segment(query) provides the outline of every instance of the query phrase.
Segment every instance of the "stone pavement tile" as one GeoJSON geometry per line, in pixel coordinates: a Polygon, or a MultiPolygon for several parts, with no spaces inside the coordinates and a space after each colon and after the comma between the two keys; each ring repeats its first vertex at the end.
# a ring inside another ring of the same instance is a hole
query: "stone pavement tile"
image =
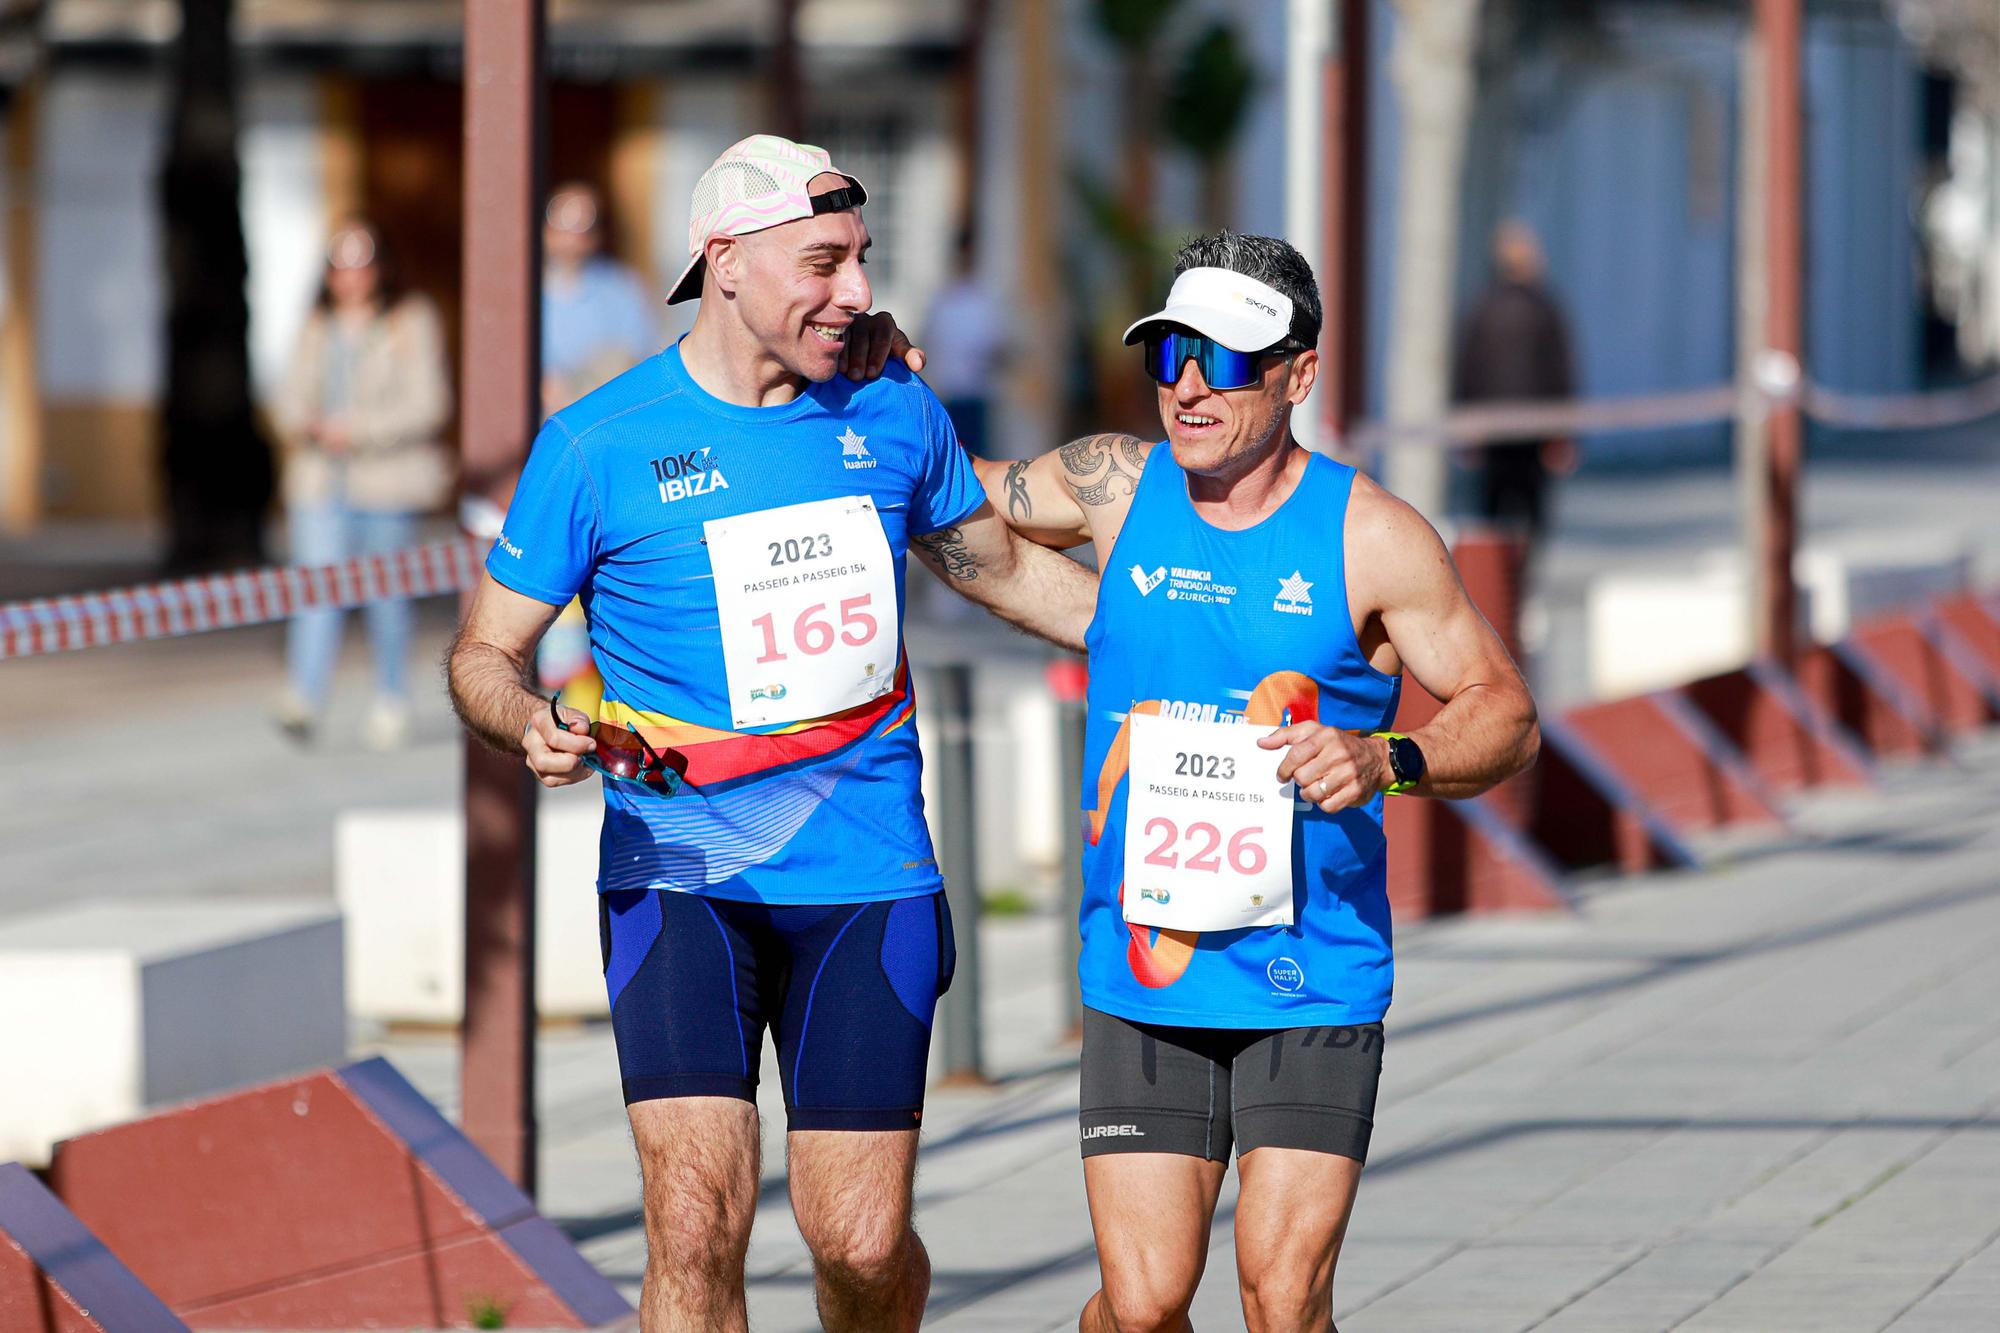
{"type": "Polygon", "coordinates": [[[1379,1299],[1415,1275],[1430,1272],[1457,1250],[1460,1241],[1450,1237],[1411,1239],[1384,1235],[1366,1223],[1360,1204],[1342,1249],[1335,1280],[1334,1299],[1336,1322],[1343,1323],[1351,1313],[1379,1299]]]}
{"type": "Polygon", "coordinates": [[[1943,1134],[1933,1147],[1899,1169],[1883,1175],[1818,1218],[1796,1242],[1688,1322],[1688,1330],[1717,1331],[1794,1327],[1880,1329],[1993,1240],[1994,1200],[2000,1198],[2000,1123],[1987,1121],[1943,1134]]]}
{"type": "Polygon", "coordinates": [[[1393,1154],[1373,1158],[1364,1176],[1353,1226],[1356,1232],[1380,1239],[1453,1240],[1467,1244],[1506,1239],[1513,1227],[1559,1196],[1626,1159],[1659,1136],[1653,1128],[1561,1131],[1526,1125],[1470,1125],[1463,1134],[1425,1147],[1408,1156],[1393,1154]]]}
{"type": "Polygon", "coordinates": [[[1719,1292],[1744,1279],[1770,1257],[1772,1244],[1748,1240],[1712,1240],[1691,1237],[1675,1240],[1646,1252],[1629,1266],[1608,1274],[1596,1285],[1534,1327],[1547,1333],[1634,1333],[1672,1328],[1719,1292]]]}
{"type": "Polygon", "coordinates": [[[1825,1133],[1817,1128],[1708,1126],[1699,1123],[1655,1138],[1630,1156],[1551,1200],[1506,1228],[1505,1239],[1526,1244],[1599,1243],[1655,1244],[1708,1216],[1808,1149],[1825,1133]]]}
{"type": "Polygon", "coordinates": [[[1529,1328],[1632,1260],[1639,1252],[1630,1246],[1597,1245],[1528,1246],[1494,1240],[1462,1249],[1415,1281],[1359,1307],[1342,1319],[1343,1333],[1498,1333],[1529,1328]]]}
{"type": "Polygon", "coordinates": [[[2000,1321],[2000,1232],[1996,1232],[1985,1245],[1887,1327],[1894,1333],[1956,1333],[1989,1328],[2000,1321]]]}

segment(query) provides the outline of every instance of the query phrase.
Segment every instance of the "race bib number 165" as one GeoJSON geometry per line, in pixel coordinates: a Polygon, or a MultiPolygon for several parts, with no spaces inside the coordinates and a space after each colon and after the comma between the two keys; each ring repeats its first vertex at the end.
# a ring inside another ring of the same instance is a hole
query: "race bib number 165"
{"type": "Polygon", "coordinates": [[[776,508],[707,522],[704,527],[714,580],[730,706],[735,727],[774,725],[827,716],[874,700],[893,688],[898,652],[897,599],[893,559],[873,501],[867,497],[845,497],[776,508]]]}

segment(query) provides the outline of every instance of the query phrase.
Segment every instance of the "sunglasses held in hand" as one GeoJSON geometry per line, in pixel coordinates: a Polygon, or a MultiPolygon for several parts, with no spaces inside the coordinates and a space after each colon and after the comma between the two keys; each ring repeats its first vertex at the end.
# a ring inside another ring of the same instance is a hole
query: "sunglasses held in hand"
{"type": "MultiPolygon", "coordinates": [[[[605,776],[638,783],[657,795],[670,798],[682,788],[688,763],[686,757],[674,749],[655,750],[636,729],[613,723],[594,722],[589,724],[587,735],[596,742],[595,752],[580,756],[587,767],[605,776]]],[[[560,729],[577,734],[559,712],[556,698],[552,696],[550,703],[552,716],[560,729]]]]}

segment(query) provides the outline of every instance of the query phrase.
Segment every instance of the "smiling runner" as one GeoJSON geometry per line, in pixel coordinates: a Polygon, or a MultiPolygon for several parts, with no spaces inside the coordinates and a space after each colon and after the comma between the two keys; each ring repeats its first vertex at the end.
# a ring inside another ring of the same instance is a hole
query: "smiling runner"
{"type": "Polygon", "coordinates": [[[923,814],[910,673],[901,640],[904,560],[910,548],[955,589],[1029,630],[1077,648],[1095,596],[1092,576],[1066,558],[1021,540],[992,512],[936,398],[897,360],[866,385],[838,376],[845,346],[870,302],[863,186],[811,146],[759,135],[726,150],[695,187],[688,265],[670,300],[702,300],[687,338],[553,416],[537,439],[451,660],[453,698],[468,726],[492,744],[519,752],[546,786],[587,779],[584,755],[611,742],[636,773],[652,752],[674,751],[686,784],[606,777],[599,889],[607,982],[628,1111],[642,1165],[649,1254],[642,1303],[647,1330],[743,1330],[743,1263],[758,1191],[757,1082],[764,1027],[774,1031],[787,1114],[791,1202],[813,1260],[821,1318],[828,1329],[916,1329],[929,1287],[929,1261],[911,1225],[911,1184],[934,1005],[953,974],[952,928],[923,814]],[[527,687],[531,651],[561,605],[581,593],[606,697],[596,740],[527,687]]]}
{"type": "Polygon", "coordinates": [[[1418,513],[1348,467],[1300,448],[1288,427],[1315,382],[1321,303],[1307,262],[1283,240],[1220,233],[1184,247],[1166,307],[1128,329],[1157,387],[1165,446],[1123,434],[1088,436],[1034,461],[980,465],[989,496],[1019,531],[1053,547],[1093,543],[1104,573],[1091,632],[1086,754],[1081,1141],[1103,1285],[1082,1313],[1085,1333],[1186,1328],[1231,1147],[1241,1172],[1234,1236],[1245,1323],[1258,1333],[1329,1328],[1333,1274],[1372,1129],[1393,971],[1382,813],[1384,793],[1469,797],[1528,766],[1539,748],[1534,708],[1515,665],[1467,597],[1441,540],[1418,513]],[[1406,738],[1390,735],[1404,672],[1445,703],[1435,720],[1406,738]]]}

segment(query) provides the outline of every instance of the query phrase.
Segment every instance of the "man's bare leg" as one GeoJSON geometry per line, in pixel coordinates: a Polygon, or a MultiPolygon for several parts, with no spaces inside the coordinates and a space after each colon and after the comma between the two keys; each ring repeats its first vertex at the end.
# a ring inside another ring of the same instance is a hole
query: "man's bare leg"
{"type": "Polygon", "coordinates": [[[827,1333],[913,1333],[919,1326],[931,1283],[928,1255],[912,1226],[912,1190],[918,1135],[915,1129],[886,1131],[793,1131],[787,1136],[789,1185],[795,1218],[813,1256],[818,1310],[827,1333]]]}
{"type": "Polygon", "coordinates": [[[642,1167],[648,1255],[641,1296],[641,1326],[645,1333],[745,1333],[744,1261],[757,1199],[760,1141],[755,1104],[729,1097],[690,1097],[642,1101],[627,1107],[642,1167]]]}
{"type": "Polygon", "coordinates": [[[1334,1154],[1263,1146],[1238,1158],[1240,1189],[1235,1218],[1235,1243],[1239,1285],[1246,1326],[1250,1333],[1327,1333],[1332,1328],[1331,1297],[1334,1273],[1362,1170],[1361,1162],[1334,1154]]]}
{"type": "Polygon", "coordinates": [[[1187,1314],[1205,1266],[1211,1222],[1227,1164],[1187,1155],[1164,1153],[1113,1153],[1084,1158],[1085,1179],[1101,1272],[1102,1288],[1087,1301],[1078,1324],[1082,1333],[1182,1333],[1193,1328],[1187,1314]]]}

